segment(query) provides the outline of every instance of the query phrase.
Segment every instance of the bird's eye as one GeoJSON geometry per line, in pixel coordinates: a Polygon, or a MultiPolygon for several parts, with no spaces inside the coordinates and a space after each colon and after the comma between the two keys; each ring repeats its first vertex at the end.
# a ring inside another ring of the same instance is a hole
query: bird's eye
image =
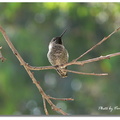
{"type": "Polygon", "coordinates": [[[57,38],[53,38],[53,41],[57,40],[55,39],[57,38]]]}

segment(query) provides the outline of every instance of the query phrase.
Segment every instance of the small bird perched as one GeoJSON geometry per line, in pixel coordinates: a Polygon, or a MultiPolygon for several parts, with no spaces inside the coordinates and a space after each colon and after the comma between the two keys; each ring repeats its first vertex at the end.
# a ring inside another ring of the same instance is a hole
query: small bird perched
{"type": "MultiPolygon", "coordinates": [[[[57,66],[62,65],[68,62],[68,60],[69,56],[67,51],[62,43],[62,39],[61,39],[64,34],[65,33],[67,29],[58,37],[56,37],[51,40],[49,44],[49,50],[47,54],[48,59],[52,66],[57,66]]],[[[60,67],[56,68],[57,71],[59,75],[63,78],[67,77],[67,72],[61,69],[58,68],[60,67]]],[[[66,67],[63,68],[66,69],[66,67]]]]}

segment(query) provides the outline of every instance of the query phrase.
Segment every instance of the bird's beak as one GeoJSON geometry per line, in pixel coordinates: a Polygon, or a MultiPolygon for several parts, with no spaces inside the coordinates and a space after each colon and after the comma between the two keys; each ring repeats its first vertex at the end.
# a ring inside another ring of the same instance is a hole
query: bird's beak
{"type": "Polygon", "coordinates": [[[64,31],[60,36],[61,39],[62,37],[67,30],[66,28],[64,31]]]}

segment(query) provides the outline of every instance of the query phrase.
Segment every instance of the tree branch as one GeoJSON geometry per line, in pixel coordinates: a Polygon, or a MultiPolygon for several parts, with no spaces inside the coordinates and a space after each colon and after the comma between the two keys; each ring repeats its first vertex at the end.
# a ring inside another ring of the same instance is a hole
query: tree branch
{"type": "Polygon", "coordinates": [[[98,73],[100,74],[94,73],[87,73],[75,71],[70,70],[66,69],[62,69],[65,71],[77,74],[88,75],[100,76],[109,75],[106,73],[98,73]]]}
{"type": "Polygon", "coordinates": [[[101,56],[99,57],[86,60],[80,61],[74,61],[67,63],[62,66],[78,65],[83,65],[87,63],[98,61],[105,59],[110,59],[112,57],[120,55],[120,52],[115,53],[104,56],[101,56]]]}
{"type": "Polygon", "coordinates": [[[45,66],[41,67],[33,66],[26,64],[26,67],[31,70],[45,70],[52,69],[56,69],[56,67],[54,66],[45,66]]]}
{"type": "MultiPolygon", "coordinates": [[[[6,59],[7,58],[4,58],[1,52],[0,50],[0,52],[0,59],[3,63],[6,59]]],[[[2,47],[2,46],[0,46],[0,49],[1,51],[2,47]]]]}
{"type": "Polygon", "coordinates": [[[76,61],[81,58],[92,50],[98,46],[109,38],[115,33],[120,30],[120,27],[119,27],[116,29],[110,34],[106,37],[104,37],[101,41],[96,44],[91,48],[81,55],[77,58],[72,61],[76,61]]]}
{"type": "Polygon", "coordinates": [[[58,100],[65,101],[73,101],[75,99],[69,98],[56,98],[49,96],[50,99],[58,100]]]}
{"type": "Polygon", "coordinates": [[[48,115],[49,115],[46,105],[46,101],[45,101],[44,97],[42,97],[43,99],[44,110],[47,116],[48,115]]]}
{"type": "MultiPolygon", "coordinates": [[[[104,56],[102,56],[95,58],[90,59],[82,61],[75,61],[77,62],[74,61],[67,63],[63,65],[60,66],[64,67],[63,66],[67,67],[65,66],[76,65],[83,65],[87,63],[98,61],[105,59],[110,59],[112,57],[120,55],[120,52],[116,53],[115,53],[104,56]]],[[[65,71],[77,74],[88,75],[93,75],[98,76],[109,75],[106,73],[97,74],[95,73],[86,73],[75,71],[70,70],[66,69],[62,69],[65,71]]],[[[56,67],[52,66],[37,67],[28,65],[26,66],[31,70],[43,70],[52,69],[56,69],[56,67]]]]}
{"type": "MultiPolygon", "coordinates": [[[[0,25],[0,31],[5,39],[8,45],[11,49],[13,53],[17,58],[19,61],[22,66],[23,64],[23,66],[28,74],[32,80],[33,83],[35,84],[39,91],[42,96],[43,100],[44,109],[47,116],[49,114],[47,109],[46,106],[46,101],[47,101],[53,110],[57,111],[62,114],[64,115],[68,115],[68,114],[59,108],[56,107],[50,99],[67,101],[70,100],[75,100],[71,98],[55,98],[48,95],[47,96],[45,92],[44,92],[42,88],[38,82],[35,78],[32,72],[30,71],[33,70],[40,70],[55,69],[58,67],[54,66],[46,66],[40,67],[32,66],[25,62],[18,52],[15,48],[14,46],[7,35],[3,28],[0,25]]],[[[105,41],[109,38],[115,33],[119,30],[120,30],[120,26],[118,29],[114,30],[111,34],[104,38],[98,43],[91,48],[80,56],[72,61],[63,65],[58,66],[60,70],[61,69],[62,69],[65,71],[77,74],[90,75],[97,75],[95,76],[107,75],[107,73],[98,74],[94,73],[86,73],[75,71],[63,69],[63,66],[64,67],[72,65],[83,65],[87,63],[93,62],[105,59],[110,59],[110,57],[112,57],[120,55],[120,52],[112,54],[106,55],[107,56],[102,56],[95,58],[90,59],[82,61],[79,61],[77,60],[81,58],[92,50],[105,41]]],[[[1,50],[0,53],[0,59],[5,58],[2,55],[1,50]]],[[[1,46],[0,49],[2,48],[1,46]]]]}
{"type": "MultiPolygon", "coordinates": [[[[28,62],[27,64],[22,58],[18,52],[15,48],[14,46],[7,35],[3,28],[0,26],[0,31],[8,44],[11,49],[19,61],[21,65],[23,65],[26,71],[32,80],[34,84],[35,84],[39,91],[42,96],[43,100],[43,103],[45,98],[46,100],[50,105],[52,109],[59,112],[64,115],[67,115],[67,113],[66,113],[62,110],[61,109],[56,107],[49,98],[49,96],[45,94],[45,93],[40,85],[35,78],[33,74],[27,66],[28,66],[28,62]]],[[[46,113],[47,113],[46,110],[45,106],[46,108],[45,104],[44,106],[45,110],[44,108],[45,112],[46,113]]]]}

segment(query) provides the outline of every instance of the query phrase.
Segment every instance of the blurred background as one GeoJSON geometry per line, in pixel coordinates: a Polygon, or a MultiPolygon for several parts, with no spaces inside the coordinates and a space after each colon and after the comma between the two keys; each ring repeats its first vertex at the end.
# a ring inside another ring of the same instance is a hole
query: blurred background
{"type": "MultiPolygon", "coordinates": [[[[7,33],[10,39],[20,54],[26,62],[33,66],[46,66],[50,65],[47,58],[48,47],[50,40],[54,37],[59,36],[67,27],[68,29],[63,38],[64,44],[70,55],[69,62],[82,54],[98,42],[103,38],[111,33],[112,31],[120,26],[120,3],[0,3],[0,23],[7,33]]],[[[87,64],[83,66],[78,66],[74,65],[67,68],[69,69],[84,72],[89,72],[102,73],[104,72],[110,74],[107,76],[95,76],[81,75],[70,73],[68,73],[68,78],[61,79],[55,70],[33,71],[36,78],[40,83],[45,93],[51,96],[61,98],[65,98],[70,97],[76,99],[73,101],[57,101],[53,100],[53,103],[58,107],[62,108],[63,110],[71,115],[120,115],[120,110],[115,109],[111,112],[108,110],[99,110],[100,106],[105,107],[120,107],[120,73],[119,68],[120,60],[120,56],[116,56],[108,60],[104,60],[92,63],[87,64]]],[[[40,94],[38,90],[24,69],[14,55],[1,34],[0,35],[0,46],[4,47],[2,50],[3,56],[7,59],[4,63],[0,62],[0,115],[45,115],[43,107],[43,102],[40,94]]],[[[97,57],[120,51],[120,31],[119,31],[101,45],[80,59],[82,60],[97,57]]],[[[51,110],[50,106],[47,104],[48,112],[49,110],[50,115],[61,115],[51,110]]]]}

